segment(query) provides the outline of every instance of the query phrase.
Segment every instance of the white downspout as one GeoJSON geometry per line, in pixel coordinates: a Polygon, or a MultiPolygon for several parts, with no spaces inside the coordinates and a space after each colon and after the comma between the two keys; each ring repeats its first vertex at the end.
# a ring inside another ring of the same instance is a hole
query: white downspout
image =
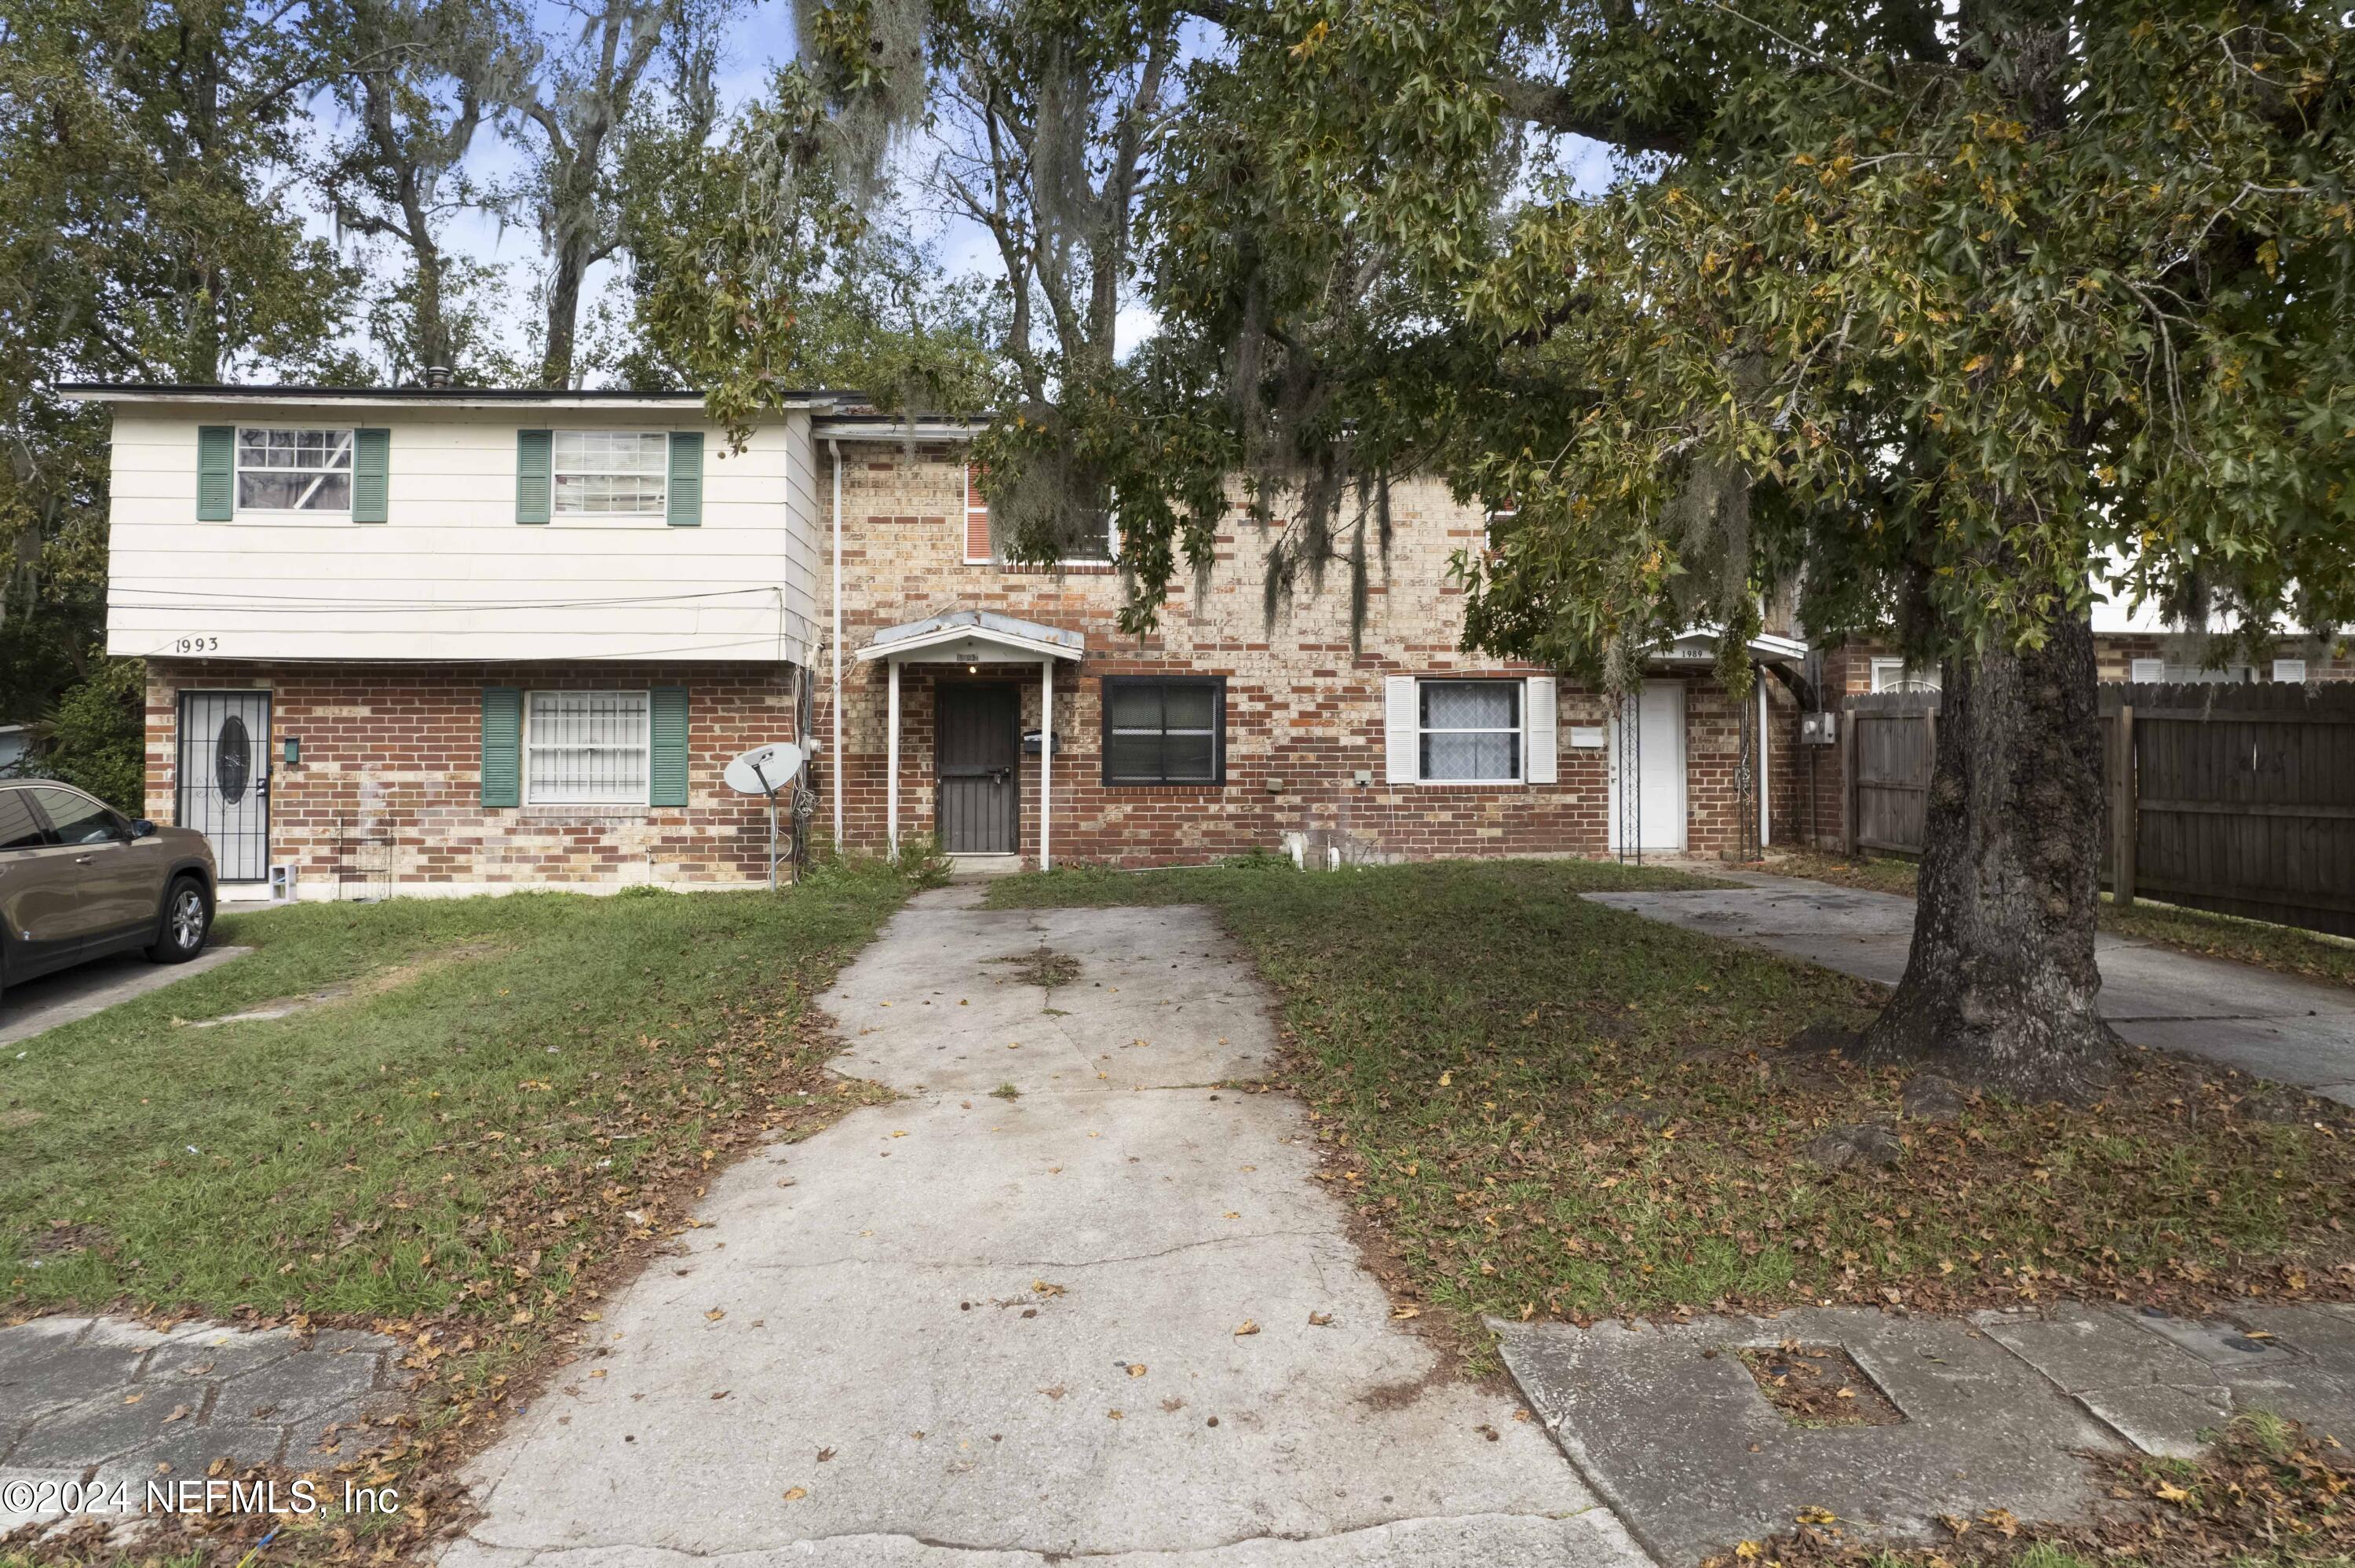
{"type": "Polygon", "coordinates": [[[1769,733],[1770,706],[1764,670],[1762,666],[1757,673],[1759,713],[1759,842],[1763,851],[1771,842],[1771,761],[1769,733]]]}
{"type": "Polygon", "coordinates": [[[828,443],[833,470],[832,493],[833,638],[831,724],[832,767],[834,779],[832,816],[835,854],[844,854],[846,765],[843,751],[843,638],[842,472],[838,440],[829,438],[828,443]]]}
{"type": "Polygon", "coordinates": [[[899,853],[899,792],[901,687],[900,660],[888,657],[889,677],[887,768],[887,840],[890,854],[895,861],[899,853]]]}
{"type": "Polygon", "coordinates": [[[1050,846],[1050,830],[1051,777],[1054,745],[1053,718],[1054,683],[1054,658],[1042,660],[1042,712],[1039,845],[1039,871],[1044,872],[1051,868],[1050,846]]]}

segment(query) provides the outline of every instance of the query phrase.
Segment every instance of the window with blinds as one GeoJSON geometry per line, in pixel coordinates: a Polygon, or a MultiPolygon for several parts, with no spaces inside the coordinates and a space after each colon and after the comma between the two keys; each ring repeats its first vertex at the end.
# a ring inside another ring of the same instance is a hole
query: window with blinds
{"type": "Polygon", "coordinates": [[[661,432],[557,430],[552,439],[553,510],[558,516],[662,516],[666,512],[671,438],[661,432]]]}
{"type": "Polygon", "coordinates": [[[650,694],[645,691],[551,691],[528,694],[524,737],[526,804],[648,804],[651,747],[650,694]]]}
{"type": "Polygon", "coordinates": [[[1224,681],[1219,677],[1105,677],[1104,683],[1103,779],[1106,785],[1215,784],[1223,782],[1224,681]]]}

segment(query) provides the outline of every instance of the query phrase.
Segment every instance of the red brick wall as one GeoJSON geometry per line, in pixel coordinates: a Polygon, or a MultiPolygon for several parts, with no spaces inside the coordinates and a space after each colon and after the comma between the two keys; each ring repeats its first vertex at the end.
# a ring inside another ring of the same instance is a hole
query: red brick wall
{"type": "Polygon", "coordinates": [[[268,689],[271,693],[271,863],[295,864],[304,896],[351,895],[392,885],[410,892],[510,885],[738,884],[764,875],[768,822],[763,802],[729,791],[719,775],[730,758],[761,743],[792,738],[792,671],[769,664],[607,666],[233,664],[155,659],[148,662],[147,812],[160,822],[175,820],[178,693],[190,689],[268,689]],[[480,802],[480,696],[490,685],[546,689],[685,687],[689,694],[689,804],[684,808],[533,807],[486,809],[480,802]],[[284,738],[300,739],[300,764],[282,764],[284,738]]]}
{"type": "MultiPolygon", "coordinates": [[[[1401,486],[1393,500],[1394,546],[1372,584],[1361,652],[1351,653],[1345,570],[1337,566],[1320,596],[1303,592],[1270,628],[1263,618],[1259,564],[1266,546],[1255,525],[1239,518],[1219,543],[1217,566],[1204,591],[1181,579],[1155,633],[1141,639],[1118,631],[1119,578],[1104,568],[1053,572],[965,564],[964,464],[956,448],[861,445],[844,450],[845,649],[855,653],[881,628],[960,609],[986,609],[1086,634],[1088,658],[1057,667],[1055,723],[1066,747],[1056,764],[1051,842],[1055,859],[1141,865],[1198,861],[1253,849],[1275,851],[1291,831],[1380,858],[1608,852],[1607,751],[1572,747],[1571,727],[1604,724],[1608,700],[1565,680],[1559,688],[1559,782],[1534,786],[1392,786],[1385,782],[1383,677],[1395,674],[1529,674],[1535,669],[1459,651],[1463,599],[1447,576],[1450,553],[1480,547],[1482,520],[1432,482],[1401,486]],[[1227,780],[1223,787],[1104,787],[1101,781],[1101,677],[1165,671],[1227,677],[1227,780]]],[[[1689,673],[1689,847],[1713,855],[1736,845],[1733,778],[1738,733],[1729,694],[1700,671],[1689,673]]],[[[1036,668],[908,665],[903,672],[900,826],[903,836],[934,834],[933,687],[943,679],[1013,679],[1021,686],[1025,728],[1038,727],[1040,681],[1036,668]]],[[[844,838],[856,850],[879,850],[885,829],[887,673],[879,662],[846,670],[844,838]]],[[[1775,834],[1796,818],[1795,705],[1779,687],[1771,692],[1775,834]]],[[[1023,758],[1020,847],[1037,853],[1037,758],[1023,758]]],[[[830,698],[822,679],[815,731],[831,737],[830,698]]],[[[820,805],[820,826],[831,824],[832,799],[820,805]]]]}

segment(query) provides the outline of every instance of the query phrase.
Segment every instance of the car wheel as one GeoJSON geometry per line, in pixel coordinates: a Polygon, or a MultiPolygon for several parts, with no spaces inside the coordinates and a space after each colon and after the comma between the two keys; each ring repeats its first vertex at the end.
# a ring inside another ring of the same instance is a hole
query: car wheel
{"type": "Polygon", "coordinates": [[[158,940],[147,949],[147,956],[156,962],[174,963],[190,960],[203,949],[209,932],[211,911],[201,884],[193,877],[180,877],[170,885],[160,916],[158,940]]]}

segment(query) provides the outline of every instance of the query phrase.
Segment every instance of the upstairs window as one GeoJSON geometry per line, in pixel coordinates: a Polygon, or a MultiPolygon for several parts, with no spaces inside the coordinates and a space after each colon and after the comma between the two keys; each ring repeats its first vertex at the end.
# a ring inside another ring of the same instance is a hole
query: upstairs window
{"type": "MultiPolygon", "coordinates": [[[[1053,540],[1058,566],[1109,567],[1116,563],[1121,541],[1117,510],[1088,510],[1076,513],[1053,540]]],[[[968,463],[964,470],[964,504],[962,531],[964,561],[967,565],[1011,564],[995,538],[988,503],[979,487],[983,475],[968,463]]]]}
{"type": "Polygon", "coordinates": [[[240,511],[346,514],[352,510],[353,429],[239,428],[236,447],[236,504],[240,511]]]}
{"type": "Polygon", "coordinates": [[[557,516],[661,517],[666,514],[670,440],[665,432],[557,430],[552,437],[553,507],[557,516]]]}

